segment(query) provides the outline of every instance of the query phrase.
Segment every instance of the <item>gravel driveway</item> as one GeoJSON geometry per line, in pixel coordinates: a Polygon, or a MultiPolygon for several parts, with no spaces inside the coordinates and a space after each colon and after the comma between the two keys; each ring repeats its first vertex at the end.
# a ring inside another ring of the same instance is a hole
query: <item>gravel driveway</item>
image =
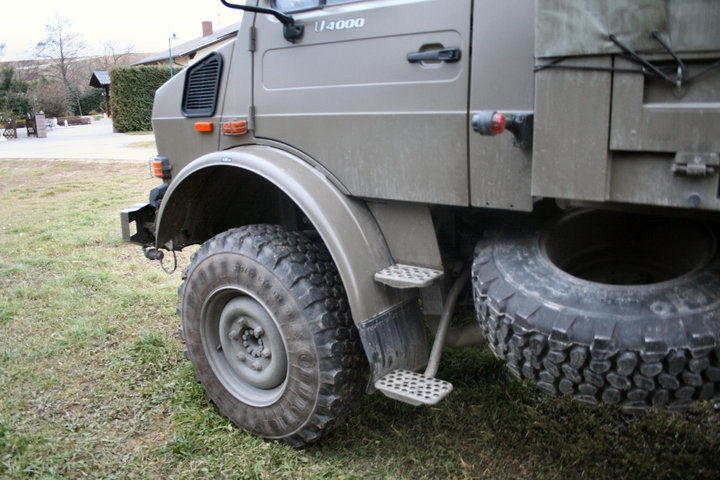
{"type": "Polygon", "coordinates": [[[158,153],[155,147],[137,146],[154,141],[154,135],[130,135],[113,132],[112,120],[105,118],[87,125],[56,127],[48,130],[47,138],[28,137],[25,128],[18,129],[18,139],[6,139],[0,135],[0,158],[7,159],[89,159],[139,161],[144,162],[158,153]]]}

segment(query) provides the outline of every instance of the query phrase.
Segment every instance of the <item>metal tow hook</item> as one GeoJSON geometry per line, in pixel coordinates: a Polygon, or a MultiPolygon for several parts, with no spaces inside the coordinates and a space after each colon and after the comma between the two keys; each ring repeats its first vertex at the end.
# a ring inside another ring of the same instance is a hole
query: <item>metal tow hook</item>
{"type": "Polygon", "coordinates": [[[173,268],[170,270],[167,269],[163,263],[164,253],[160,250],[156,248],[149,246],[143,246],[143,252],[145,257],[150,260],[156,260],[160,262],[161,267],[165,273],[169,275],[175,272],[177,268],[177,258],[176,254],[174,250],[172,251],[173,255],[173,268]]]}

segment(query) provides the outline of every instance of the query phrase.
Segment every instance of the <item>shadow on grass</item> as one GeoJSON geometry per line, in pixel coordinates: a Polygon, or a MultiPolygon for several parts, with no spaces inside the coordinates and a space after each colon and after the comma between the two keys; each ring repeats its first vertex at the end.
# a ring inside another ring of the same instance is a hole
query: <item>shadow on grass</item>
{"type": "Polygon", "coordinates": [[[502,364],[485,347],[446,351],[439,376],[454,383],[456,389],[443,403],[433,408],[413,407],[389,400],[378,394],[364,398],[350,420],[327,439],[308,449],[324,456],[340,457],[349,463],[363,459],[383,466],[385,475],[410,478],[476,477],[494,478],[717,478],[720,473],[720,414],[707,404],[698,404],[683,414],[674,414],[662,409],[631,417],[615,408],[586,409],[565,398],[550,398],[511,377],[502,364]]]}

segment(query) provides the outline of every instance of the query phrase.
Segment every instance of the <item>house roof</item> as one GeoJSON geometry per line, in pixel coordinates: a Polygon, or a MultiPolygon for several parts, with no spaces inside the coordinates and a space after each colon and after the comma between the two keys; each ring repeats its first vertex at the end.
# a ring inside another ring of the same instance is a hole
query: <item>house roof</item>
{"type": "Polygon", "coordinates": [[[111,82],[109,73],[106,71],[94,71],[90,80],[90,87],[101,88],[110,85],[111,82]]]}
{"type": "MultiPolygon", "coordinates": [[[[236,23],[227,27],[220,29],[212,34],[192,40],[176,46],[172,46],[172,54],[173,58],[185,56],[213,45],[227,39],[237,36],[241,23],[236,23]]],[[[135,66],[162,61],[168,59],[168,52],[163,51],[131,64],[135,66]]]]}

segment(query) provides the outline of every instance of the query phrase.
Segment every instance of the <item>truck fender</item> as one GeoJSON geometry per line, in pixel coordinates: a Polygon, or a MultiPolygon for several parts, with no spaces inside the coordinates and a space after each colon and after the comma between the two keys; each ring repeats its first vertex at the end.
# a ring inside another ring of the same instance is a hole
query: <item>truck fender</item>
{"type": "Polygon", "coordinates": [[[187,211],[192,198],[187,193],[207,188],[208,173],[213,169],[233,167],[266,180],[283,192],[305,215],[317,231],[334,260],[344,285],[354,322],[358,329],[371,367],[371,383],[389,371],[398,368],[417,370],[427,362],[427,340],[416,291],[389,288],[374,281],[374,273],[393,264],[393,258],[381,230],[365,202],[347,196],[319,169],[293,154],[277,148],[260,145],[251,145],[204,155],[190,163],[177,174],[165,194],[156,217],[156,245],[172,249],[176,232],[184,228],[188,217],[178,211],[187,211]]]}

